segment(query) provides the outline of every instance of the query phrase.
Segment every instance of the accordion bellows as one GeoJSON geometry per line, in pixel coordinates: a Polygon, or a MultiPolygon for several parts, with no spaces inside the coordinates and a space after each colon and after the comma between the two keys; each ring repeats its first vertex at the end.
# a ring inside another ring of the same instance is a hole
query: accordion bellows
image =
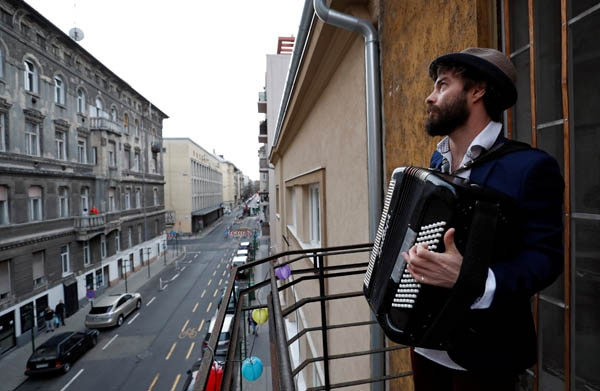
{"type": "Polygon", "coordinates": [[[388,338],[395,342],[407,345],[439,349],[449,349],[459,340],[465,316],[471,305],[483,291],[492,255],[501,249],[495,247],[497,236],[502,237],[504,245],[514,222],[514,204],[502,194],[474,185],[463,179],[416,167],[400,167],[393,172],[385,198],[380,222],[364,280],[363,291],[372,310],[388,338]],[[459,278],[454,288],[449,289],[423,284],[413,278],[406,268],[406,264],[401,254],[416,244],[426,244],[430,251],[444,252],[443,237],[448,228],[456,228],[455,242],[464,259],[459,278]]]}

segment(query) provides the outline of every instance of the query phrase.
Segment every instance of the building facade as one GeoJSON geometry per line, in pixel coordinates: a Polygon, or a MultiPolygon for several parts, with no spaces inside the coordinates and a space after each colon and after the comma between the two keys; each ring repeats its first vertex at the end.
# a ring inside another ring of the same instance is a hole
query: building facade
{"type": "MultiPolygon", "coordinates": [[[[592,108],[598,99],[600,78],[595,70],[600,61],[599,43],[593,37],[600,27],[600,2],[565,1],[560,2],[459,0],[453,1],[336,0],[317,3],[366,22],[373,27],[376,35],[367,41],[358,33],[317,20],[312,1],[307,1],[296,42],[281,108],[281,120],[276,127],[269,159],[274,168],[274,189],[270,191],[271,208],[278,220],[270,238],[277,251],[362,243],[373,239],[370,235],[368,155],[365,80],[374,75],[365,71],[366,44],[376,42],[379,52],[375,69],[379,98],[381,166],[379,195],[395,167],[411,165],[428,167],[430,155],[439,140],[424,136],[423,126],[426,117],[424,100],[433,87],[428,75],[428,64],[439,55],[473,46],[496,47],[509,55],[518,70],[518,105],[504,116],[505,136],[530,143],[551,153],[559,161],[566,183],[564,213],[564,275],[531,301],[537,321],[539,353],[538,364],[521,377],[521,389],[562,390],[600,389],[600,369],[593,355],[600,347],[600,313],[593,303],[600,284],[598,279],[600,248],[595,238],[600,228],[600,203],[595,195],[600,182],[596,168],[600,158],[594,146],[600,135],[600,113],[592,108]]],[[[374,331],[365,326],[352,331],[330,331],[332,354],[342,354],[364,350],[374,331]],[[356,341],[351,346],[343,341],[356,341]]],[[[341,367],[333,363],[331,383],[373,375],[371,360],[359,357],[341,367]]],[[[362,319],[369,310],[363,298],[347,309],[333,304],[326,307],[331,323],[353,317],[362,319]]],[[[411,370],[406,352],[387,353],[383,367],[389,376],[411,370]]],[[[299,357],[309,359],[320,355],[319,339],[308,334],[299,341],[299,357]]],[[[300,376],[312,387],[324,384],[322,363],[308,365],[300,376]]],[[[362,282],[350,279],[328,283],[328,294],[339,292],[346,284],[360,287],[362,282]]],[[[410,376],[389,381],[389,389],[412,390],[410,376]]],[[[314,325],[309,312],[295,315],[298,330],[314,325]]],[[[286,301],[297,302],[315,288],[309,286],[304,293],[300,288],[286,301]]]]}
{"type": "Polygon", "coordinates": [[[239,204],[241,197],[240,193],[241,189],[239,179],[241,172],[234,164],[221,158],[221,163],[220,165],[223,178],[223,204],[230,212],[239,204]]]}
{"type": "Polygon", "coordinates": [[[163,138],[163,147],[166,185],[165,190],[165,200],[167,209],[175,212],[175,224],[172,229],[178,233],[195,233],[200,231],[223,215],[223,175],[220,168],[221,159],[213,154],[208,152],[189,138],[163,138]]]}
{"type": "Polygon", "coordinates": [[[164,233],[164,180],[161,154],[162,122],[168,117],[45,18],[22,1],[0,1],[0,352],[6,351],[23,339],[22,334],[44,326],[41,315],[46,306],[53,307],[63,298],[68,315],[75,313],[90,291],[97,294],[127,273],[161,254],[166,240],[164,233]]]}

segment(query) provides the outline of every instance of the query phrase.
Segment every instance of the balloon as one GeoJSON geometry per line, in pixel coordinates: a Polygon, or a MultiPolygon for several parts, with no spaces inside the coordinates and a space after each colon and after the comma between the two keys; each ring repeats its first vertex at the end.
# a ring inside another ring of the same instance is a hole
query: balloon
{"type": "Polygon", "coordinates": [[[216,390],[220,390],[222,381],[223,373],[223,368],[217,363],[213,363],[213,364],[209,373],[209,376],[205,390],[208,391],[216,390]]]}
{"type": "Polygon", "coordinates": [[[263,370],[263,363],[257,356],[252,356],[245,359],[242,364],[242,376],[246,379],[250,381],[254,381],[259,378],[262,374],[263,370]]]}
{"type": "Polygon", "coordinates": [[[258,324],[264,324],[268,319],[268,312],[267,308],[260,308],[258,309],[254,309],[252,312],[252,319],[258,324]]]}
{"type": "Polygon", "coordinates": [[[282,280],[286,280],[291,274],[291,270],[290,266],[286,264],[278,267],[275,270],[275,274],[278,279],[282,280]]]}

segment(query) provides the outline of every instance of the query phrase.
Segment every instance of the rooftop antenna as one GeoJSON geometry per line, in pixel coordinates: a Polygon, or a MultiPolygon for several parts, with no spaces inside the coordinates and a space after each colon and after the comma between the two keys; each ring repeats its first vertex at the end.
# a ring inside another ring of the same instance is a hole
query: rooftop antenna
{"type": "MultiPolygon", "coordinates": [[[[73,40],[77,42],[81,41],[84,37],[84,33],[83,32],[80,28],[74,27],[69,30],[69,35],[73,40]]],[[[75,20],[76,18],[76,1],[74,1],[74,7],[73,5],[74,11],[74,18],[75,20]]],[[[77,22],[74,20],[74,26],[77,22]]]]}

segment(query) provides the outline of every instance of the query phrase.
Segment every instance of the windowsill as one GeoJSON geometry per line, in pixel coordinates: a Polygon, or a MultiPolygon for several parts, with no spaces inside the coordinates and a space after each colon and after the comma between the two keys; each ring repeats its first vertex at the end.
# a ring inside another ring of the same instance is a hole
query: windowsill
{"type": "Polygon", "coordinates": [[[70,276],[74,274],[73,272],[66,272],[68,273],[63,273],[62,275],[62,279],[63,278],[70,276]]]}
{"type": "Polygon", "coordinates": [[[298,243],[302,250],[308,250],[318,248],[322,247],[321,246],[321,242],[317,243],[305,242],[297,235],[296,229],[293,225],[288,225],[287,228],[288,232],[292,235],[297,243],[298,243]]]}

